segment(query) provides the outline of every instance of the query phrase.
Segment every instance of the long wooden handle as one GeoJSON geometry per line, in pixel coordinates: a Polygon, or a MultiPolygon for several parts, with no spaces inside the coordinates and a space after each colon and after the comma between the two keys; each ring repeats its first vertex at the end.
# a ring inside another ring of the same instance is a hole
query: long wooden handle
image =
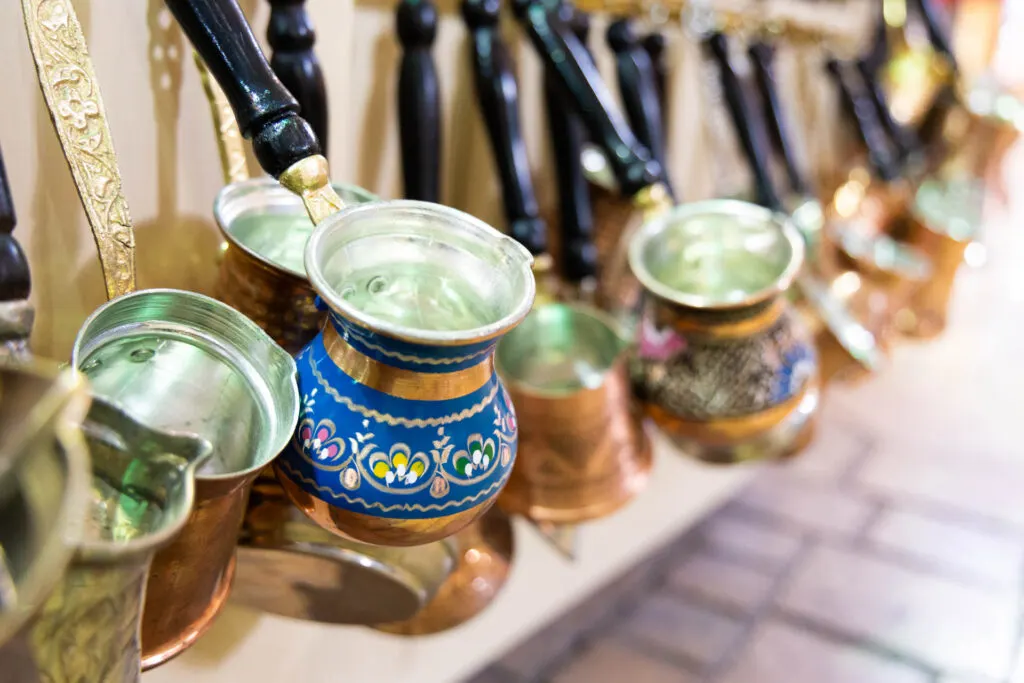
{"type": "Polygon", "coordinates": [[[799,167],[790,137],[783,106],[777,85],[777,81],[774,71],[774,48],[764,43],[754,43],[749,46],[748,50],[768,122],[768,132],[777,153],[783,162],[792,191],[803,196],[810,194],[810,186],[799,167]]]}
{"type": "Polygon", "coordinates": [[[952,47],[952,43],[946,27],[943,23],[942,10],[931,0],[916,0],[919,12],[927,31],[931,45],[948,60],[950,66],[954,72],[958,70],[958,63],[952,47]]]}
{"type": "Polygon", "coordinates": [[[898,163],[890,147],[890,143],[878,118],[876,110],[869,96],[864,90],[863,84],[853,81],[846,65],[835,59],[830,59],[825,66],[838,88],[848,118],[852,120],[867,150],[869,164],[878,177],[887,182],[895,179],[899,174],[898,163]]]}
{"type": "MultiPolygon", "coordinates": [[[[549,132],[553,150],[559,195],[561,271],[566,281],[574,286],[596,275],[598,262],[594,238],[594,221],[589,186],[583,171],[581,156],[587,134],[582,122],[572,109],[569,96],[555,72],[548,66],[544,75],[545,100],[549,132]]],[[[560,15],[584,44],[589,25],[584,17],[575,17],[576,12],[567,3],[563,3],[560,15]]]]}
{"type": "Polygon", "coordinates": [[[135,239],[127,202],[122,192],[121,178],[99,87],[81,27],[70,0],[22,0],[23,15],[41,89],[91,227],[97,247],[108,299],[135,290],[135,239]]]}
{"type": "Polygon", "coordinates": [[[655,73],[648,54],[641,45],[628,18],[619,18],[611,23],[606,33],[607,43],[615,55],[617,77],[620,95],[631,129],[642,144],[644,144],[662,167],[664,183],[671,193],[671,185],[668,179],[665,161],[665,144],[661,105],[655,73]]]}
{"type": "Polygon", "coordinates": [[[667,42],[664,34],[658,31],[653,31],[641,39],[641,45],[648,55],[651,64],[662,112],[663,136],[667,135],[666,116],[668,111],[667,94],[668,65],[666,53],[667,42]]]}
{"type": "Polygon", "coordinates": [[[328,102],[325,82],[320,63],[315,53],[316,33],[306,7],[306,0],[269,0],[271,11],[267,32],[267,40],[272,50],[270,66],[282,83],[299,103],[301,115],[310,125],[319,140],[320,148],[326,156],[329,129],[328,102]]]}
{"type": "Polygon", "coordinates": [[[901,163],[905,162],[912,154],[920,148],[920,144],[912,130],[901,125],[895,118],[892,113],[878,78],[877,72],[872,71],[869,64],[863,60],[857,60],[857,69],[862,78],[864,89],[874,106],[876,116],[894,149],[901,163]]]}
{"type": "Polygon", "coordinates": [[[704,43],[718,65],[720,79],[730,116],[751,170],[754,176],[757,201],[761,205],[777,210],[782,210],[782,203],[774,187],[769,168],[767,153],[755,128],[755,121],[743,91],[742,85],[729,60],[727,39],[723,33],[716,33],[709,36],[704,43]]]}
{"type": "Polygon", "coordinates": [[[320,144],[309,123],[298,115],[299,104],[275,75],[261,50],[249,25],[235,0],[166,0],[166,4],[224,92],[231,105],[243,136],[251,140],[256,157],[265,171],[275,177],[287,188],[300,196],[313,222],[318,224],[345,205],[332,188],[326,159],[322,156],[320,144]]]}
{"type": "Polygon", "coordinates": [[[663,169],[646,148],[636,139],[614,104],[612,97],[583,45],[573,33],[549,12],[544,0],[514,0],[513,9],[535,48],[547,66],[553,69],[570,95],[576,110],[588,128],[592,140],[604,149],[623,194],[631,197],[646,189],[663,183],[663,169]]]}
{"type": "Polygon", "coordinates": [[[499,29],[500,4],[495,0],[463,0],[462,13],[471,35],[473,64],[477,94],[500,176],[510,234],[535,256],[547,251],[547,230],[536,201],[526,148],[522,135],[519,114],[518,90],[511,57],[499,29]]]}
{"type": "Polygon", "coordinates": [[[398,89],[398,111],[405,196],[410,199],[438,202],[440,194],[440,154],[441,134],[440,111],[440,84],[431,50],[436,36],[438,13],[433,2],[422,0],[400,0],[396,18],[397,33],[404,52],[400,65],[398,89]]]}

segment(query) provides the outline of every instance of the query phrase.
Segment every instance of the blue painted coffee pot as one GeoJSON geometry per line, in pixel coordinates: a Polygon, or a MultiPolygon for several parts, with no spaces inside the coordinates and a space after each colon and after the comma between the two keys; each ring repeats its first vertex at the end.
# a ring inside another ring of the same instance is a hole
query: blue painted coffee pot
{"type": "Polygon", "coordinates": [[[514,408],[492,364],[498,340],[522,320],[533,305],[535,286],[528,250],[486,224],[460,211],[427,202],[393,201],[351,206],[326,218],[311,236],[304,255],[307,274],[328,317],[321,333],[296,356],[302,409],[294,438],[275,463],[276,473],[290,499],[321,526],[361,542],[398,546],[423,544],[449,536],[476,520],[490,507],[508,478],[516,455],[517,427],[514,408]]]}

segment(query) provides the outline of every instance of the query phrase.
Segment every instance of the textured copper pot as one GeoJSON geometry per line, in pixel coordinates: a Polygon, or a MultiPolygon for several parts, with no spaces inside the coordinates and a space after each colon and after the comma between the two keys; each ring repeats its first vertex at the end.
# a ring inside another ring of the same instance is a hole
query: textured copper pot
{"type": "Polygon", "coordinates": [[[897,322],[902,333],[915,338],[932,338],[941,333],[946,325],[949,304],[956,276],[964,259],[965,251],[972,240],[980,223],[982,198],[979,183],[970,180],[928,181],[919,188],[906,240],[929,258],[932,265],[931,276],[912,294],[908,305],[901,313],[897,322]]]}
{"type": "Polygon", "coordinates": [[[458,562],[454,571],[441,586],[431,601],[416,616],[404,621],[375,625],[378,630],[400,635],[425,635],[449,630],[470,620],[490,605],[507,580],[514,550],[513,530],[509,518],[496,508],[491,508],[481,519],[456,534],[453,538],[457,546],[458,562]]]}
{"type": "Polygon", "coordinates": [[[626,346],[613,322],[596,310],[582,305],[549,304],[535,310],[521,326],[500,343],[495,361],[517,410],[519,425],[519,459],[497,504],[508,513],[522,515],[540,523],[573,524],[605,516],[628,502],[645,486],[651,465],[651,448],[638,411],[631,405],[627,367],[626,346]],[[585,366],[586,376],[576,377],[579,366],[585,366]]]}
{"type": "Polygon", "coordinates": [[[645,413],[684,452],[703,461],[724,464],[746,460],[780,458],[797,445],[816,414],[819,392],[817,355],[810,335],[783,294],[800,274],[805,245],[797,229],[778,213],[737,200],[714,200],[683,205],[660,217],[646,222],[630,243],[630,267],[647,291],[631,368],[632,388],[645,413]]]}

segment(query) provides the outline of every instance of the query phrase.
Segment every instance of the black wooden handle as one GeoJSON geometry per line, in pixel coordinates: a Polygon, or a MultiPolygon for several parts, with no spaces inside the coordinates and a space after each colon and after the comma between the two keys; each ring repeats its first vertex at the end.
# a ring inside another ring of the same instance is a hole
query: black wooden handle
{"type": "MultiPolygon", "coordinates": [[[[549,131],[554,157],[559,199],[561,250],[561,268],[563,276],[569,284],[577,284],[597,274],[598,258],[594,240],[594,222],[589,187],[580,159],[587,135],[582,122],[572,108],[570,98],[558,76],[551,68],[547,66],[544,77],[545,99],[549,131]]],[[[572,16],[577,14],[569,4],[563,3],[559,10],[559,18],[571,27],[582,44],[586,42],[589,21],[572,16]]]]}
{"type": "Polygon", "coordinates": [[[958,68],[957,62],[947,30],[943,23],[942,11],[934,4],[933,0],[916,0],[920,14],[927,31],[930,42],[934,49],[946,57],[955,72],[958,68]]]}
{"type": "Polygon", "coordinates": [[[885,18],[882,3],[877,3],[874,26],[871,41],[866,52],[861,55],[861,59],[872,72],[877,72],[889,59],[889,28],[885,18]]]}
{"type": "Polygon", "coordinates": [[[325,82],[320,63],[314,51],[316,34],[306,8],[306,0],[270,0],[271,10],[267,38],[272,51],[270,63],[272,69],[283,84],[298,101],[301,115],[310,125],[319,140],[321,148],[325,153],[328,148],[328,102],[325,82]]]}
{"type": "Polygon", "coordinates": [[[877,117],[901,163],[906,161],[920,147],[920,143],[912,131],[895,120],[878,79],[878,72],[872,70],[870,64],[862,60],[858,60],[857,67],[864,84],[865,91],[871,99],[877,117]]]}
{"type": "Polygon", "coordinates": [[[838,88],[847,115],[853,122],[868,152],[868,160],[876,175],[885,181],[893,181],[899,174],[898,164],[890,148],[888,139],[878,118],[876,110],[870,97],[864,90],[863,83],[852,82],[844,65],[835,59],[829,59],[826,66],[838,88]]]}
{"type": "Polygon", "coordinates": [[[650,152],[638,142],[615,106],[611,95],[581,42],[558,18],[550,14],[543,0],[514,0],[515,14],[526,31],[533,45],[547,66],[553,68],[569,94],[577,112],[587,127],[592,140],[604,149],[623,194],[630,197],[643,189],[664,180],[661,165],[651,157],[650,152]]]}
{"type": "Polygon", "coordinates": [[[8,181],[1,150],[0,152],[0,301],[9,301],[27,299],[30,293],[30,274],[28,261],[21,247],[12,234],[16,224],[16,217],[12,195],[8,181]]]}
{"type": "Polygon", "coordinates": [[[519,115],[518,90],[511,57],[499,30],[500,0],[464,0],[461,6],[463,17],[471,35],[472,57],[477,95],[488,132],[500,176],[506,213],[509,224],[509,233],[534,255],[544,253],[547,247],[546,225],[540,217],[532,182],[526,148],[522,136],[519,115]]]}
{"type": "Polygon", "coordinates": [[[428,0],[401,0],[398,6],[396,19],[397,33],[404,52],[401,60],[398,84],[398,112],[405,197],[438,203],[440,195],[440,86],[435,64],[431,51],[436,37],[438,14],[435,4],[428,0]]]}
{"type": "Polygon", "coordinates": [[[666,187],[670,189],[665,161],[665,143],[661,107],[655,75],[649,56],[640,44],[629,18],[619,18],[610,24],[606,34],[607,43],[615,55],[617,77],[620,95],[630,127],[638,139],[647,148],[662,167],[666,187]]]}
{"type": "Polygon", "coordinates": [[[774,48],[766,43],[755,42],[749,46],[748,51],[768,123],[768,131],[774,148],[783,161],[791,189],[795,193],[805,196],[810,194],[810,186],[799,167],[789,134],[782,103],[779,93],[774,67],[774,48]]]}
{"type": "Polygon", "coordinates": [[[641,41],[641,45],[648,55],[651,64],[662,112],[663,134],[667,136],[666,115],[668,106],[667,101],[667,86],[668,68],[666,52],[667,42],[664,34],[655,31],[646,35],[641,41]]]}
{"type": "Polygon", "coordinates": [[[250,27],[235,0],[166,0],[166,4],[224,92],[231,105],[244,137],[251,138],[257,159],[266,172],[276,177],[300,160],[321,153],[319,141],[309,124],[298,115],[299,104],[275,75],[262,52],[250,27]]]}
{"type": "Polygon", "coordinates": [[[727,37],[721,33],[713,33],[705,41],[705,45],[719,67],[720,79],[729,113],[754,177],[757,203],[781,211],[782,203],[775,191],[769,170],[767,153],[755,128],[755,120],[752,115],[740,81],[729,60],[727,37]]]}

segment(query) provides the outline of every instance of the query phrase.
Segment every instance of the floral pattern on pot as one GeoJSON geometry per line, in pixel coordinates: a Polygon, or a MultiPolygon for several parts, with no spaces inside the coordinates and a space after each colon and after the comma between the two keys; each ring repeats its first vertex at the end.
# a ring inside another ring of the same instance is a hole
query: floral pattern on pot
{"type": "MultiPolygon", "coordinates": [[[[321,335],[297,357],[302,416],[291,443],[277,460],[277,468],[307,493],[343,510],[386,518],[405,519],[429,519],[468,510],[493,499],[503,487],[513,465],[518,437],[517,423],[510,398],[493,370],[482,386],[459,398],[435,401],[406,399],[389,395],[358,382],[346,374],[327,353],[321,335]]],[[[480,362],[489,362],[489,354],[484,354],[480,362]]]]}

